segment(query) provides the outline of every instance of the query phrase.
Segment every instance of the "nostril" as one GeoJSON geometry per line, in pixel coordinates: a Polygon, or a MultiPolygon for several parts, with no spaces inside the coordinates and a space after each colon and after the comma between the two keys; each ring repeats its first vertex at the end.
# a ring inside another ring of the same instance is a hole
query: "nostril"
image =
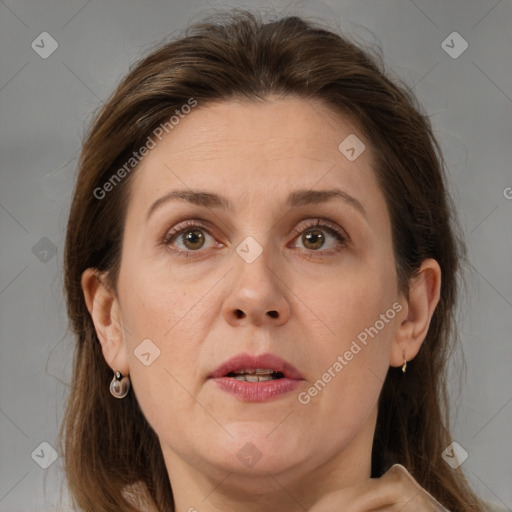
{"type": "Polygon", "coordinates": [[[274,310],[270,311],[267,314],[273,318],[277,318],[278,316],[278,312],[274,310]]]}
{"type": "Polygon", "coordinates": [[[243,318],[245,316],[244,312],[238,309],[235,311],[235,315],[236,315],[238,319],[243,318]]]}

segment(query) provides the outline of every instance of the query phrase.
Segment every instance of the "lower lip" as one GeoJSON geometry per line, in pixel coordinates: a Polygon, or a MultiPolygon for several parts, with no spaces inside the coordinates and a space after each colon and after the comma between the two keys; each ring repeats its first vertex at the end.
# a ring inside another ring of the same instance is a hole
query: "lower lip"
{"type": "Polygon", "coordinates": [[[302,381],[295,379],[284,378],[260,382],[255,382],[241,381],[233,378],[225,377],[211,379],[215,382],[225,391],[232,394],[240,400],[248,402],[265,402],[275,399],[296,389],[302,381]]]}

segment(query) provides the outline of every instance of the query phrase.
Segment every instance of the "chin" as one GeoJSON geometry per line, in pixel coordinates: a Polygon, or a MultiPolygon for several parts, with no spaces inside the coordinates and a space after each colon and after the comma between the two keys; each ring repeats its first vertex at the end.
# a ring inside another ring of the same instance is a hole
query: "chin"
{"type": "Polygon", "coordinates": [[[226,429],[234,436],[226,443],[226,439],[222,439],[222,446],[212,452],[217,455],[216,460],[212,462],[227,471],[247,476],[256,476],[267,477],[268,473],[273,474],[283,473],[295,469],[312,458],[313,452],[310,442],[303,443],[309,436],[296,437],[283,430],[280,434],[275,430],[276,424],[270,429],[266,428],[262,434],[261,429],[240,428],[242,424],[238,424],[236,430],[232,428],[226,429]]]}

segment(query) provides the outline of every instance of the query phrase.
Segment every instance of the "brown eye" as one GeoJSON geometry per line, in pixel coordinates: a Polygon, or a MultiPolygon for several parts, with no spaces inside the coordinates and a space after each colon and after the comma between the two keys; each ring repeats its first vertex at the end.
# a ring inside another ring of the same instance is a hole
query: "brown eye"
{"type": "Polygon", "coordinates": [[[202,224],[196,221],[190,221],[183,224],[176,226],[166,234],[162,241],[163,244],[174,247],[179,255],[184,256],[189,256],[195,253],[200,253],[209,248],[216,247],[221,248],[222,244],[216,244],[215,239],[210,233],[209,229],[202,224]]]}
{"type": "Polygon", "coordinates": [[[316,253],[320,256],[340,250],[346,246],[348,238],[344,231],[334,223],[325,219],[318,219],[314,222],[306,226],[299,226],[293,230],[297,237],[294,246],[309,252],[310,255],[316,253]]]}
{"type": "Polygon", "coordinates": [[[321,230],[315,229],[313,230],[309,230],[304,232],[302,236],[302,242],[305,248],[314,250],[319,249],[324,245],[325,241],[325,235],[321,230]]]}
{"type": "Polygon", "coordinates": [[[195,250],[199,249],[204,245],[205,241],[205,237],[201,229],[190,229],[183,232],[181,236],[183,244],[190,250],[195,250]]]}

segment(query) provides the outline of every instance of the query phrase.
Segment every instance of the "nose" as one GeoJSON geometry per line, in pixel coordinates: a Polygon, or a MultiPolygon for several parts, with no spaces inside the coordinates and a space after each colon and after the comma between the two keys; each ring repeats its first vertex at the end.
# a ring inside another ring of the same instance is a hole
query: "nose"
{"type": "Polygon", "coordinates": [[[269,266],[269,259],[264,256],[265,252],[253,262],[249,264],[241,259],[231,274],[230,289],[223,305],[222,312],[227,322],[233,326],[245,325],[266,326],[278,326],[284,324],[289,320],[291,312],[290,304],[287,295],[288,289],[285,284],[282,277],[269,266]]]}

